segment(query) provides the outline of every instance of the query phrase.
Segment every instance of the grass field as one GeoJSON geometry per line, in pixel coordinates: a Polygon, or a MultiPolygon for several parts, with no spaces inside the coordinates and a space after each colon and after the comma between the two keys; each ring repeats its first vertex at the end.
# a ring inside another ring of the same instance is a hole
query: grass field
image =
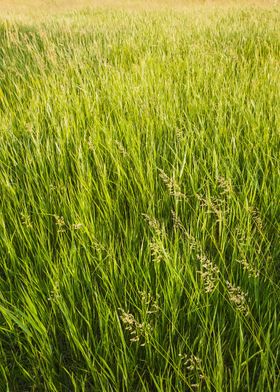
{"type": "Polygon", "coordinates": [[[160,1],[74,2],[0,1],[0,392],[113,392],[186,392],[191,391],[280,392],[280,285],[279,207],[280,43],[280,8],[277,2],[160,1]]]}

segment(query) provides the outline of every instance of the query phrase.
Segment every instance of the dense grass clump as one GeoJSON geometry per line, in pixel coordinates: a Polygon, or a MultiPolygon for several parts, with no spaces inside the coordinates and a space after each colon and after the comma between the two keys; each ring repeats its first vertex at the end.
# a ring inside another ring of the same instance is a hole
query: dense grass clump
{"type": "Polygon", "coordinates": [[[279,9],[206,7],[180,10],[135,11],[96,9],[28,21],[2,18],[0,25],[0,335],[0,391],[15,392],[31,391],[158,392],[185,391],[278,392],[280,388],[280,355],[279,176],[280,52],[279,9]]]}

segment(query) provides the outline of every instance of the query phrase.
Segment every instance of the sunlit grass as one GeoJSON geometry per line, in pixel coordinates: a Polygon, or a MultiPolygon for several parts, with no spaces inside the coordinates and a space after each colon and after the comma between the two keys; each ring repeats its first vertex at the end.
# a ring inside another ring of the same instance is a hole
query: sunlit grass
{"type": "Polygon", "coordinates": [[[89,9],[36,19],[3,18],[0,27],[0,258],[0,391],[165,391],[279,391],[279,300],[279,96],[280,74],[279,7],[262,8],[200,7],[181,10],[167,9],[89,9]]]}

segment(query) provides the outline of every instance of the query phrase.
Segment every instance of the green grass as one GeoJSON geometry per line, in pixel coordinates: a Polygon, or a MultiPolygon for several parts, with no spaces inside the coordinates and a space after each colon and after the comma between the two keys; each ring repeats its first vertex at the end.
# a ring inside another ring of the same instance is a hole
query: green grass
{"type": "Polygon", "coordinates": [[[89,10],[29,22],[2,18],[0,28],[0,391],[130,392],[225,391],[278,392],[280,388],[280,362],[279,171],[280,57],[279,8],[195,8],[182,11],[129,11],[89,10]]]}

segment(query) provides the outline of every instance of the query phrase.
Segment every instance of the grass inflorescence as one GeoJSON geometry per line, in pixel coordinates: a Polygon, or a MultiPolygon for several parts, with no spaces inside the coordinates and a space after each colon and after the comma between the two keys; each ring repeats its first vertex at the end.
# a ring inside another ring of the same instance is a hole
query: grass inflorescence
{"type": "Polygon", "coordinates": [[[279,392],[280,384],[279,190],[279,147],[280,59],[279,8],[276,4],[268,8],[207,6],[202,3],[198,7],[125,9],[98,8],[28,19],[2,18],[0,24],[0,335],[0,391],[14,392],[27,391],[129,391],[217,391],[279,392]]]}

